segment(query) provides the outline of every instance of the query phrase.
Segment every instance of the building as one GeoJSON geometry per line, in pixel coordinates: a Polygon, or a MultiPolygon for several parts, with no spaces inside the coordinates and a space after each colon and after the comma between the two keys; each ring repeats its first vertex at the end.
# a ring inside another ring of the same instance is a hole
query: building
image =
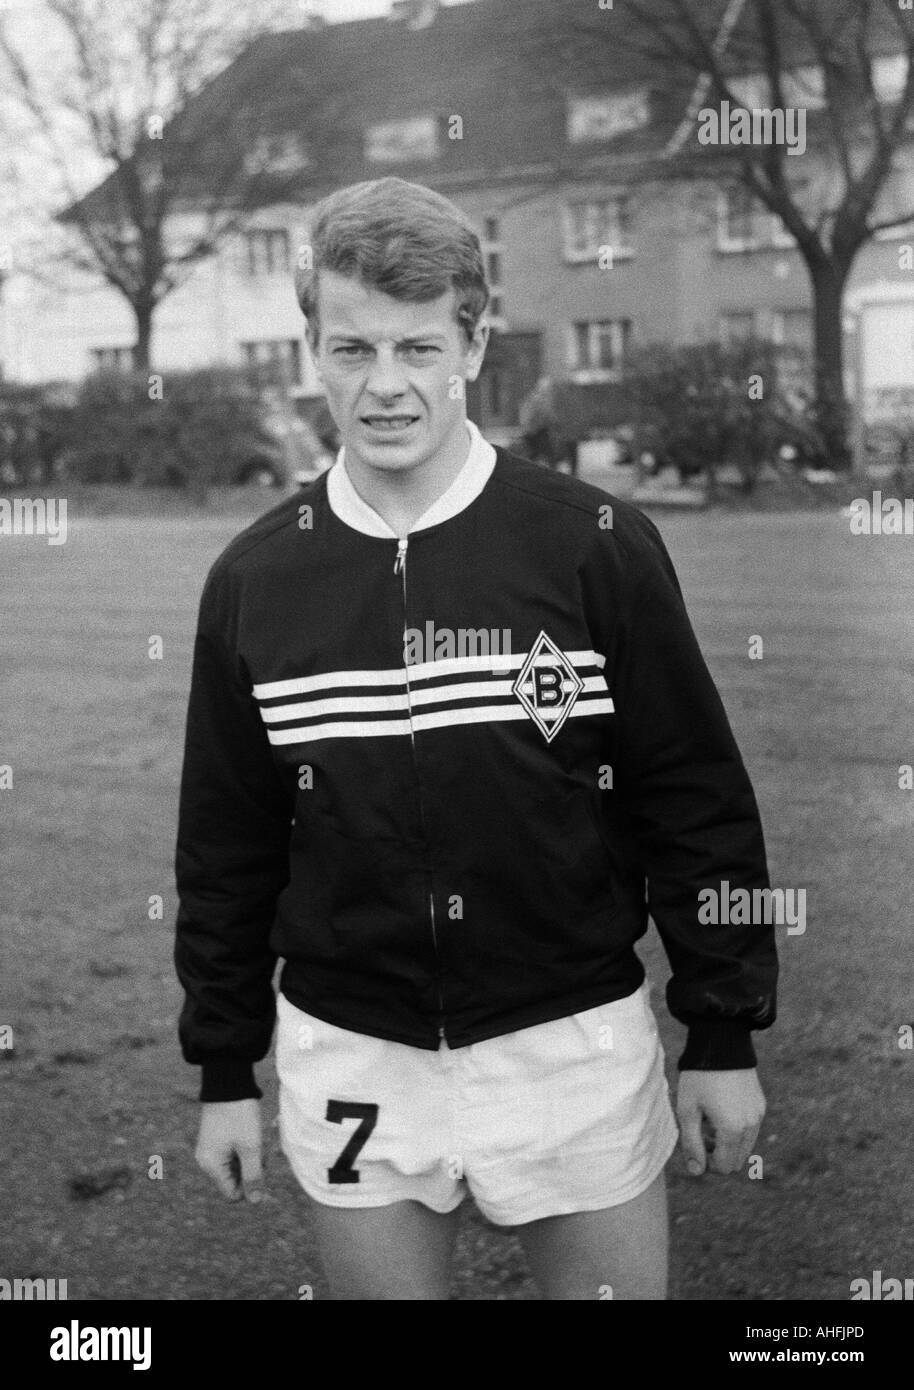
{"type": "MultiPolygon", "coordinates": [[[[387,17],[263,37],[191,104],[185,118],[205,126],[209,107],[235,110],[246,158],[278,179],[297,178],[299,194],[264,201],[226,243],[159,307],[153,331],[156,369],[274,360],[284,365],[295,392],[306,399],[320,395],[292,286],[292,264],[307,236],[307,208],[335,186],[391,173],[431,185],[462,205],[480,231],[493,292],[490,313],[497,333],[469,408],[494,438],[515,428],[519,401],[542,375],[570,381],[579,389],[581,428],[618,417],[621,408],[612,387],[631,343],[699,341],[757,333],[793,350],[800,371],[812,345],[811,291],[800,254],[775,218],[749,200],[739,184],[723,188],[697,174],[672,181],[666,151],[688,108],[691,86],[668,82],[655,67],[574,32],[574,0],[492,0],[442,7],[433,0],[396,0],[387,17]]],[[[135,329],[128,305],[110,289],[85,289],[61,299],[10,284],[6,287],[3,358],[6,375],[19,380],[78,379],[94,367],[128,365],[135,329]]],[[[847,298],[848,377],[870,394],[914,380],[914,273],[904,260],[914,227],[877,237],[859,256],[847,298]]],[[[888,52],[874,62],[874,78],[886,101],[898,90],[899,61],[888,52]]],[[[914,174],[901,169],[886,197],[914,209],[914,174]]],[[[200,214],[192,192],[172,221],[176,232],[191,232],[200,214]]],[[[590,24],[612,24],[612,11],[594,9],[590,24]]],[[[197,184],[201,200],[209,194],[205,160],[197,184]]],[[[748,103],[752,95],[752,74],[742,80],[748,103]]]]}

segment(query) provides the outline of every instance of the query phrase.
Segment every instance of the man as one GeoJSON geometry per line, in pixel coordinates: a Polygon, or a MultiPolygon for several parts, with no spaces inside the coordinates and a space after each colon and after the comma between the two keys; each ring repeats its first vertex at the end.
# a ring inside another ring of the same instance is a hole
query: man
{"type": "Polygon", "coordinates": [[[228,1199],[257,1198],[261,1183],[259,1094],[251,1066],[268,1052],[276,1009],[271,975],[282,956],[277,1043],[282,1147],[311,1202],[322,1259],[335,1299],[445,1299],[458,1204],[468,1191],[492,1221],[516,1228],[544,1296],[559,1299],[666,1297],[667,1227],[664,1169],[677,1140],[658,1036],[635,943],[654,916],[673,969],[668,1005],[689,1028],[676,1104],[689,1170],[737,1173],[751,1151],[765,1110],[749,1031],[773,1021],[776,959],[770,926],[700,926],[698,893],[711,885],[768,886],[757,805],[717,694],[694,639],[671,563],[652,523],[607,494],[492,448],[465,416],[465,383],[478,377],[486,345],[486,284],[478,239],[454,205],[428,189],[390,178],[341,190],[315,209],[309,266],[296,283],[311,347],[343,445],[333,469],[239,535],[211,568],[202,597],[189,707],[176,865],[180,899],[175,962],[187,996],[179,1028],[185,1057],[204,1071],[198,1161],[228,1199]],[[709,1162],[701,1125],[714,1131],[709,1162]]]}

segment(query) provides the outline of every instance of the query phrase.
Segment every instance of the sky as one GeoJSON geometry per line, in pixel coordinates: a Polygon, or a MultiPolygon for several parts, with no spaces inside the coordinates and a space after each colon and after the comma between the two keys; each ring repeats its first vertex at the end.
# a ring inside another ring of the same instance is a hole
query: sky
{"type": "MultiPolygon", "coordinates": [[[[382,15],[391,10],[390,0],[302,0],[302,11],[320,14],[331,23],[382,15]]],[[[40,23],[41,0],[0,0],[0,14],[9,13],[26,22],[21,31],[27,39],[26,29],[33,28],[33,47],[36,53],[40,52],[43,27],[40,23]],[[29,25],[27,21],[34,16],[34,25],[29,25]]],[[[465,3],[468,0],[442,0],[444,4],[465,3]]],[[[113,12],[117,11],[117,0],[110,0],[113,12]]]]}

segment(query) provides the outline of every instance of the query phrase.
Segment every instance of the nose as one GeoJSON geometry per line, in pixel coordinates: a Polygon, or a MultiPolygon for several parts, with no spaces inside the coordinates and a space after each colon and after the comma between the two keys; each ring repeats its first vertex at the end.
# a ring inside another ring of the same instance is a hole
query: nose
{"type": "Polygon", "coordinates": [[[391,347],[385,344],[378,347],[377,354],[370,368],[365,385],[368,392],[374,396],[388,400],[404,395],[408,385],[404,372],[391,347]]]}

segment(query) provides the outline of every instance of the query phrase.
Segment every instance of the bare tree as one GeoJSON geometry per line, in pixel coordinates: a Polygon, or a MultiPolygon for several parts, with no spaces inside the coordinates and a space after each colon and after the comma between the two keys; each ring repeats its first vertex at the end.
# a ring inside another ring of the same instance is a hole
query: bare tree
{"type": "MultiPolygon", "coordinates": [[[[55,74],[52,92],[36,77],[0,17],[0,55],[8,72],[8,90],[47,170],[57,178],[57,221],[68,233],[53,255],[97,282],[99,276],[128,300],[136,322],[135,367],[148,370],[153,320],[157,306],[261,203],[281,201],[295,189],[308,155],[263,128],[265,77],[254,40],[283,24],[302,28],[303,4],[283,0],[122,0],[115,8],[106,0],[44,0],[47,23],[59,25],[70,56],[68,71],[55,74]],[[230,95],[219,74],[239,56],[230,95]]],[[[40,279],[55,284],[52,260],[47,254],[29,269],[40,279]]]]}
{"type": "Polygon", "coordinates": [[[810,276],[814,305],[815,417],[830,460],[838,468],[850,466],[849,416],[844,383],[843,296],[857,254],[878,230],[904,226],[914,218],[914,195],[909,206],[881,212],[888,183],[911,143],[914,104],[914,14],[907,0],[619,0],[570,10],[564,52],[552,43],[547,58],[554,81],[574,82],[574,64],[583,52],[610,60],[616,72],[627,54],[652,70],[651,86],[683,99],[683,120],[651,172],[660,177],[740,181],[755,199],[778,218],[794,240],[810,276]],[[697,138],[699,110],[712,105],[744,109],[739,78],[759,76],[768,99],[761,104],[768,112],[801,106],[808,115],[809,144],[803,159],[791,158],[786,145],[772,140],[752,144],[702,145],[697,138]],[[873,67],[876,56],[894,57],[900,64],[892,92],[879,91],[873,67]]]}

